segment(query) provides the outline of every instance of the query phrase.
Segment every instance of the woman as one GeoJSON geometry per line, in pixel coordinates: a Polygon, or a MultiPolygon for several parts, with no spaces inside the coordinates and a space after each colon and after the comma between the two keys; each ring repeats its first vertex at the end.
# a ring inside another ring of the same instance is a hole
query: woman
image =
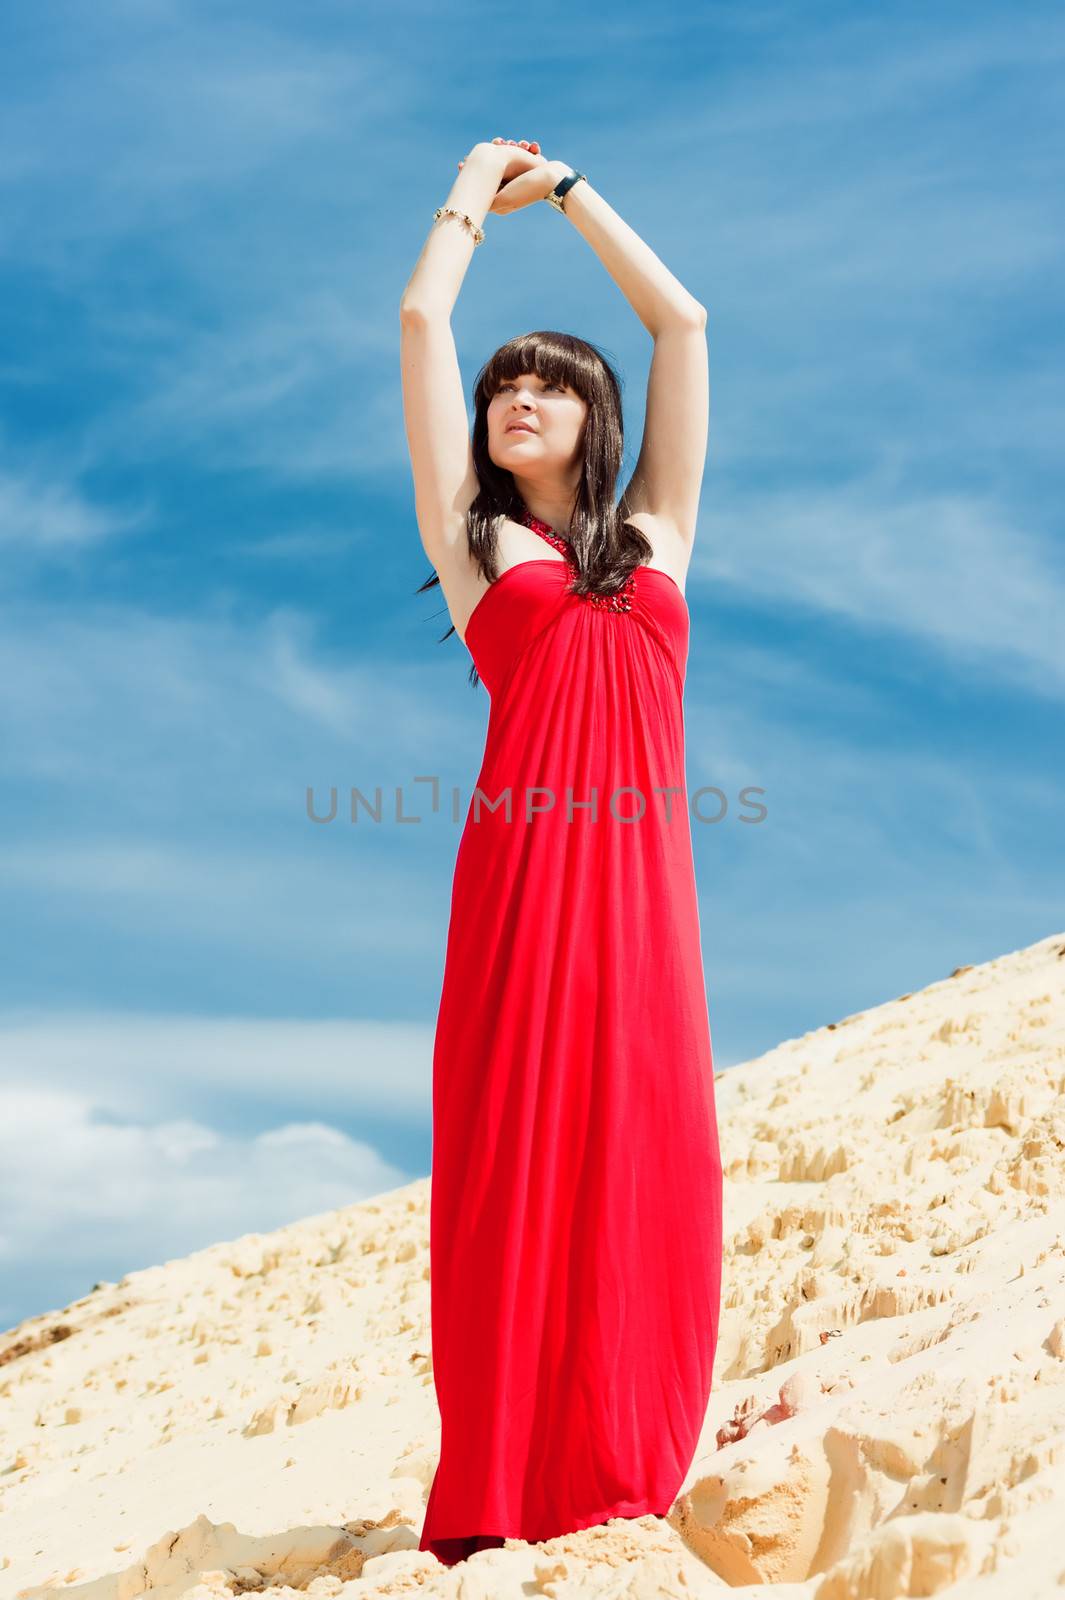
{"type": "Polygon", "coordinates": [[[685,779],[682,697],[690,626],[683,585],[692,549],[709,422],[705,312],[581,174],[541,155],[535,143],[497,140],[473,148],[435,220],[401,303],[404,406],[420,533],[453,619],[492,698],[484,758],[457,855],[434,1056],[430,1244],[433,1359],[442,1444],[419,1545],[448,1565],[510,1537],[534,1542],[620,1516],[667,1515],[690,1466],[706,1411],[717,1339],[721,1256],[721,1183],[710,1038],[685,779]],[[505,215],[552,195],[604,264],[654,339],[642,448],[628,490],[614,505],[623,441],[619,381],[597,348],[569,334],[534,332],[506,343],[478,375],[472,442],[449,317],[488,211],[505,215]]]}

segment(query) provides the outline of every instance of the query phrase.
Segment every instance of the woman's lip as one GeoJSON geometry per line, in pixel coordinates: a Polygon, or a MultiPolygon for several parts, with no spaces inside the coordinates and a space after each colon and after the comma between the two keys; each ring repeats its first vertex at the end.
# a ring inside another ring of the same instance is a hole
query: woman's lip
{"type": "Polygon", "coordinates": [[[510,424],[505,431],[517,431],[536,432],[528,424],[510,424]]]}

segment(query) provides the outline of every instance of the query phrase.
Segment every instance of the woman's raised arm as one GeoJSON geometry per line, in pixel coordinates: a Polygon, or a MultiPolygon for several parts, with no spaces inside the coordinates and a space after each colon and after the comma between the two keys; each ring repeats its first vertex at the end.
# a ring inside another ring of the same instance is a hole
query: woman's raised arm
{"type": "Polygon", "coordinates": [[[626,515],[644,511],[652,515],[682,561],[690,557],[704,472],[709,424],[709,385],[706,311],[652,250],[588,182],[579,182],[566,194],[564,213],[597,255],[654,341],[647,387],[643,437],[636,465],[620,502],[626,515]]]}
{"type": "Polygon", "coordinates": [[[470,224],[451,214],[435,219],[401,300],[401,363],[405,426],[414,480],[417,522],[426,554],[438,572],[465,543],[465,515],[479,489],[473,463],[464,392],[450,318],[475,246],[474,227],[479,230],[502,181],[544,161],[544,157],[510,144],[478,143],[471,151],[443,204],[470,218],[470,224]]]}
{"type": "MultiPolygon", "coordinates": [[[[570,188],[563,200],[563,213],[597,255],[654,341],[647,391],[643,440],[634,471],[620,502],[625,515],[651,514],[662,534],[659,552],[670,564],[689,560],[695,533],[709,426],[709,380],[705,309],[585,177],[570,188]]],[[[501,189],[491,208],[503,216],[545,197],[564,176],[576,170],[563,161],[547,160],[542,169],[520,173],[501,189]]]]}

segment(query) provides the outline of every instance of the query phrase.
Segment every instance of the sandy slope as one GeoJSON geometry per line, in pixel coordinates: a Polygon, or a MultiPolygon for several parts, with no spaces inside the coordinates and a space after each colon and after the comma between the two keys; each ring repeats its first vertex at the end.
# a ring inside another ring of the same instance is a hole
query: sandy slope
{"type": "Polygon", "coordinates": [[[1065,1588],[1065,933],[787,1043],[717,1080],[726,1180],[725,1300],[715,1390],[698,1454],[670,1520],[621,1521],[532,1547],[514,1543],[448,1570],[415,1549],[437,1441],[428,1324],[428,1180],[346,1209],[137,1273],[0,1337],[0,1597],[35,1596],[59,1585],[94,1600],[243,1593],[525,1595],[699,1596],[740,1584],[750,1596],[1060,1598],[1065,1588]]]}

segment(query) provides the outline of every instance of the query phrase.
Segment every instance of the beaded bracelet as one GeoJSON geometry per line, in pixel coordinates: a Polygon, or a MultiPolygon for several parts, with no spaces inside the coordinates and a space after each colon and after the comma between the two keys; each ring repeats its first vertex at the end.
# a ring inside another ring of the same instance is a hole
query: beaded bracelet
{"type": "Polygon", "coordinates": [[[434,221],[446,215],[452,215],[458,218],[466,224],[473,234],[475,247],[484,241],[485,235],[482,229],[478,227],[468,215],[454,208],[442,206],[436,209],[433,213],[434,221]]]}

